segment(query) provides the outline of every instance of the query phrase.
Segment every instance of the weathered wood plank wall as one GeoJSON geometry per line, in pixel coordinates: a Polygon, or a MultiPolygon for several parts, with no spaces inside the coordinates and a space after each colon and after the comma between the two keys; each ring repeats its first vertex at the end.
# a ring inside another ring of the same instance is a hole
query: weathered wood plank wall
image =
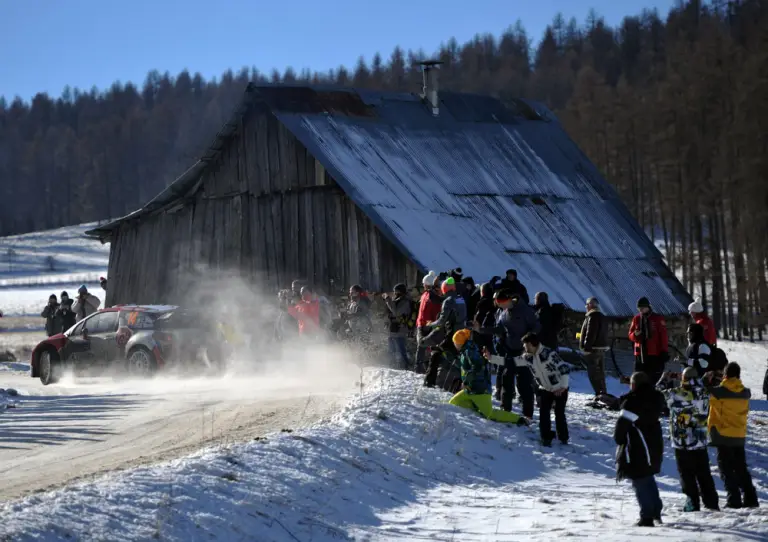
{"type": "Polygon", "coordinates": [[[107,304],[135,302],[140,303],[178,302],[183,300],[184,293],[205,266],[207,273],[236,270],[246,278],[259,282],[261,288],[274,289],[287,286],[296,278],[306,279],[324,291],[347,289],[351,284],[358,283],[372,290],[390,289],[397,282],[418,283],[419,270],[386,239],[367,216],[352,202],[308,151],[266,108],[255,105],[217,156],[202,172],[198,191],[187,199],[137,222],[122,224],[113,235],[109,267],[110,286],[107,296],[107,304]]]}

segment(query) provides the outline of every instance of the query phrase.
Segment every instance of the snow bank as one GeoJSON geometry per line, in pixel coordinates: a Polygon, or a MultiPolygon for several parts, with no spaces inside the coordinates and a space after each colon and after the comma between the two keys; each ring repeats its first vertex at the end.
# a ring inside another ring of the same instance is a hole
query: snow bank
{"type": "MultiPolygon", "coordinates": [[[[665,505],[665,527],[643,530],[631,527],[639,512],[629,485],[614,482],[612,429],[616,413],[585,408],[589,387],[584,373],[573,375],[569,414],[572,445],[541,448],[535,428],[510,427],[483,420],[473,413],[446,404],[447,394],[422,388],[417,375],[389,370],[367,370],[361,393],[331,420],[298,433],[286,432],[245,444],[208,450],[181,460],[116,475],[5,505],[0,510],[0,539],[25,540],[91,539],[100,540],[333,540],[548,540],[561,536],[591,541],[607,535],[613,540],[635,540],[641,537],[669,540],[762,540],[768,532],[768,513],[765,509],[682,514],[682,501],[672,452],[668,447],[659,483],[665,505]]],[[[748,457],[762,501],[768,497],[768,459],[763,454],[768,441],[766,401],[753,399],[748,457]]],[[[751,352],[738,345],[731,350],[743,356],[742,364],[764,365],[765,347],[751,352]]],[[[610,382],[613,393],[623,391],[616,381],[610,382]]]]}

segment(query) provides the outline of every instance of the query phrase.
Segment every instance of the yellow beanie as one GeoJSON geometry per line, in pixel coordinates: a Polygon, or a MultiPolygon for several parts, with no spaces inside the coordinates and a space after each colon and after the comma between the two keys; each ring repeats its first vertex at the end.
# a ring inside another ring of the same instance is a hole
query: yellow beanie
{"type": "Polygon", "coordinates": [[[454,345],[458,348],[463,347],[467,341],[471,339],[471,331],[468,329],[461,329],[454,334],[452,338],[454,345]]]}

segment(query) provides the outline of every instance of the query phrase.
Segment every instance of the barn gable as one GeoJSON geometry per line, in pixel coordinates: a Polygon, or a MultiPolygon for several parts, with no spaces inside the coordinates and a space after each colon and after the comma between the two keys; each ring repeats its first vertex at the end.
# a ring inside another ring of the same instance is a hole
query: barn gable
{"type": "Polygon", "coordinates": [[[242,217],[241,224],[220,224],[232,240],[214,245],[221,254],[212,255],[201,249],[205,260],[274,269],[278,283],[303,274],[320,278],[337,277],[354,281],[355,272],[380,287],[397,272],[379,273],[384,253],[398,260],[398,270],[413,262],[414,268],[444,270],[460,266],[479,281],[514,267],[531,291],[549,291],[551,298],[578,310],[588,295],[599,297],[608,315],[632,315],[637,297],[648,296],[661,314],[682,314],[689,297],[607,182],[565,133],[553,115],[540,104],[518,101],[512,110],[493,98],[442,92],[440,115],[435,118],[417,95],[317,87],[249,86],[245,100],[203,159],[142,210],[91,232],[102,238],[114,236],[128,224],[136,224],[185,200],[195,202],[190,213],[210,212],[209,219],[190,221],[188,238],[199,239],[216,220],[215,205],[237,206],[230,215],[242,217]],[[320,258],[319,251],[334,251],[332,241],[315,242],[316,231],[348,239],[345,270],[340,269],[337,253],[320,258]],[[356,231],[361,224],[375,249],[362,250],[356,231]],[[254,236],[280,230],[282,238],[257,242],[254,236]],[[264,251],[243,262],[246,247],[264,251]],[[354,227],[340,214],[357,215],[354,227]],[[262,153],[245,152],[250,144],[262,153]],[[269,143],[259,140],[273,133],[269,143]]]}

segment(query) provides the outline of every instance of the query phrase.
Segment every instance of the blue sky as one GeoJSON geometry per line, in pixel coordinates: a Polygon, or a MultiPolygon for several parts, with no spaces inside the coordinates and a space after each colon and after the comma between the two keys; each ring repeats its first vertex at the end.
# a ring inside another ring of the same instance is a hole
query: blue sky
{"type": "Polygon", "coordinates": [[[558,12],[583,22],[592,7],[611,24],[616,24],[626,15],[638,14],[644,7],[657,7],[664,17],[675,0],[393,0],[381,2],[342,0],[311,1],[307,0],[218,0],[131,0],[124,2],[97,0],[9,0],[0,2],[0,96],[30,98],[40,91],[58,97],[65,86],[105,89],[115,81],[142,83],[149,69],[177,73],[185,68],[208,78],[219,75],[228,68],[257,67],[262,73],[291,66],[298,72],[305,67],[318,72],[344,65],[352,68],[360,54],[369,60],[378,50],[386,59],[397,44],[404,48],[434,52],[441,42],[454,36],[461,44],[478,33],[490,32],[497,35],[520,18],[532,38],[538,41],[546,26],[558,12]]]}

